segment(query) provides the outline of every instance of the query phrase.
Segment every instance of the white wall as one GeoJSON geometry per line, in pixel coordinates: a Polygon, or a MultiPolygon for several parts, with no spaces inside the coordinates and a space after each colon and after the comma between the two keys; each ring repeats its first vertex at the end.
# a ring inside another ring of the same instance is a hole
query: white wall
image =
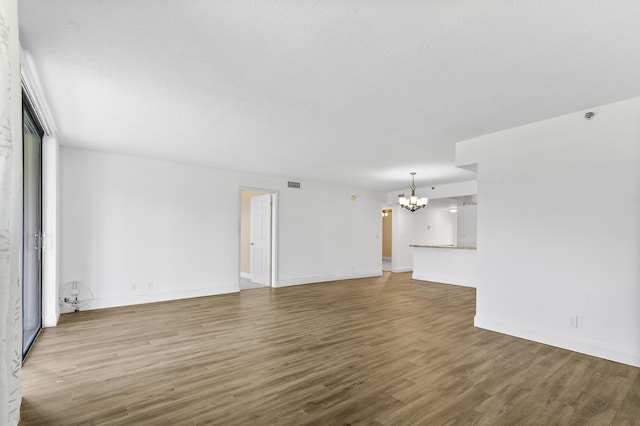
{"type": "Polygon", "coordinates": [[[413,271],[412,278],[418,280],[472,287],[476,287],[477,279],[477,254],[475,249],[442,248],[424,247],[415,247],[413,250],[413,271]]]}
{"type": "Polygon", "coordinates": [[[380,209],[384,195],[362,190],[302,181],[302,189],[288,189],[286,178],[271,178],[133,157],[61,147],[61,287],[74,280],[91,288],[95,299],[88,308],[94,308],[238,291],[239,255],[240,186],[279,190],[278,253],[279,258],[277,286],[381,274],[380,209]]]}
{"type": "Polygon", "coordinates": [[[394,225],[392,237],[392,272],[398,272],[409,271],[413,270],[413,249],[409,246],[413,244],[432,245],[455,245],[455,216],[445,209],[440,208],[434,209],[428,207],[414,212],[394,206],[393,211],[393,217],[394,225]]]}
{"type": "MultiPolygon", "coordinates": [[[[350,277],[381,274],[381,240],[380,213],[384,195],[380,193],[340,186],[336,186],[312,182],[302,182],[302,190],[284,188],[281,192],[279,217],[280,259],[278,282],[280,286],[301,283],[329,280],[333,277],[350,277]]],[[[286,181],[282,179],[276,181],[286,185],[286,181]]]]}
{"type": "Polygon", "coordinates": [[[480,202],[478,212],[478,274],[476,325],[485,328],[634,365],[640,365],[640,99],[635,99],[590,109],[597,114],[591,121],[584,120],[584,111],[463,142],[457,146],[459,165],[477,163],[480,202]],[[578,328],[568,328],[568,315],[578,316],[578,328]]]}
{"type": "Polygon", "coordinates": [[[463,247],[477,247],[477,205],[473,204],[467,205],[462,205],[457,207],[456,219],[457,223],[457,245],[463,247]]]}
{"type": "Polygon", "coordinates": [[[59,278],[58,246],[59,242],[57,232],[59,225],[59,204],[58,199],[59,177],[59,145],[55,137],[45,136],[43,140],[42,150],[43,164],[43,229],[45,236],[43,255],[42,298],[42,327],[49,327],[56,326],[59,317],[60,309],[58,294],[59,290],[58,284],[59,278]]]}

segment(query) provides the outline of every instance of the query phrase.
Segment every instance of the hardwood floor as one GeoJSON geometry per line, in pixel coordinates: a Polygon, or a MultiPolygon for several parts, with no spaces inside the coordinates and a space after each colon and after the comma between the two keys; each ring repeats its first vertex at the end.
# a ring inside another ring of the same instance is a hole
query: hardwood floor
{"type": "Polygon", "coordinates": [[[640,425],[640,369],[475,328],[475,289],[413,281],[408,274],[387,274],[383,277],[275,289],[267,288],[226,295],[76,313],[63,315],[58,327],[44,330],[23,369],[22,425],[181,425],[204,424],[239,425],[367,424],[371,425],[456,424],[499,425],[551,424],[640,425]]]}

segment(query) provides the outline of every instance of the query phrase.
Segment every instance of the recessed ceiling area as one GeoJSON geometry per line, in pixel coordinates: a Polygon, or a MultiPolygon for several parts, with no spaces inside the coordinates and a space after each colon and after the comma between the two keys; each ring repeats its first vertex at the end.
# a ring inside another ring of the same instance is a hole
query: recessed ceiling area
{"type": "Polygon", "coordinates": [[[467,196],[461,196],[432,199],[429,200],[427,207],[431,209],[448,210],[452,208],[456,208],[465,206],[478,205],[478,195],[469,195],[467,196]]]}
{"type": "Polygon", "coordinates": [[[412,171],[416,171],[416,186],[475,180],[475,173],[454,166],[455,142],[640,95],[640,1],[539,0],[534,2],[476,1],[359,1],[341,2],[248,0],[228,1],[191,0],[187,2],[155,0],[105,1],[101,0],[19,0],[20,43],[32,57],[62,145],[157,158],[226,169],[389,191],[405,187],[412,171]]]}

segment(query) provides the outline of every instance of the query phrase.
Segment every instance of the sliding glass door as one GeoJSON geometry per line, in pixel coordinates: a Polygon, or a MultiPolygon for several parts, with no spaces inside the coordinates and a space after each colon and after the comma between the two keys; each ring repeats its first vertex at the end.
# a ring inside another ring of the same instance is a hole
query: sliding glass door
{"type": "Polygon", "coordinates": [[[42,175],[42,142],[43,132],[29,106],[23,101],[23,250],[22,287],[23,335],[22,354],[24,359],[42,327],[42,175]]]}

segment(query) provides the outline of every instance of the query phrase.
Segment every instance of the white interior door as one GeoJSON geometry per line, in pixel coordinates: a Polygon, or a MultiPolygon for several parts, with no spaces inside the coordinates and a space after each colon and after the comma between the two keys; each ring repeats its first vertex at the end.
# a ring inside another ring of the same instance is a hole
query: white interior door
{"type": "Polygon", "coordinates": [[[252,197],[250,202],[250,273],[252,282],[265,285],[270,285],[271,261],[271,194],[252,197]]]}

